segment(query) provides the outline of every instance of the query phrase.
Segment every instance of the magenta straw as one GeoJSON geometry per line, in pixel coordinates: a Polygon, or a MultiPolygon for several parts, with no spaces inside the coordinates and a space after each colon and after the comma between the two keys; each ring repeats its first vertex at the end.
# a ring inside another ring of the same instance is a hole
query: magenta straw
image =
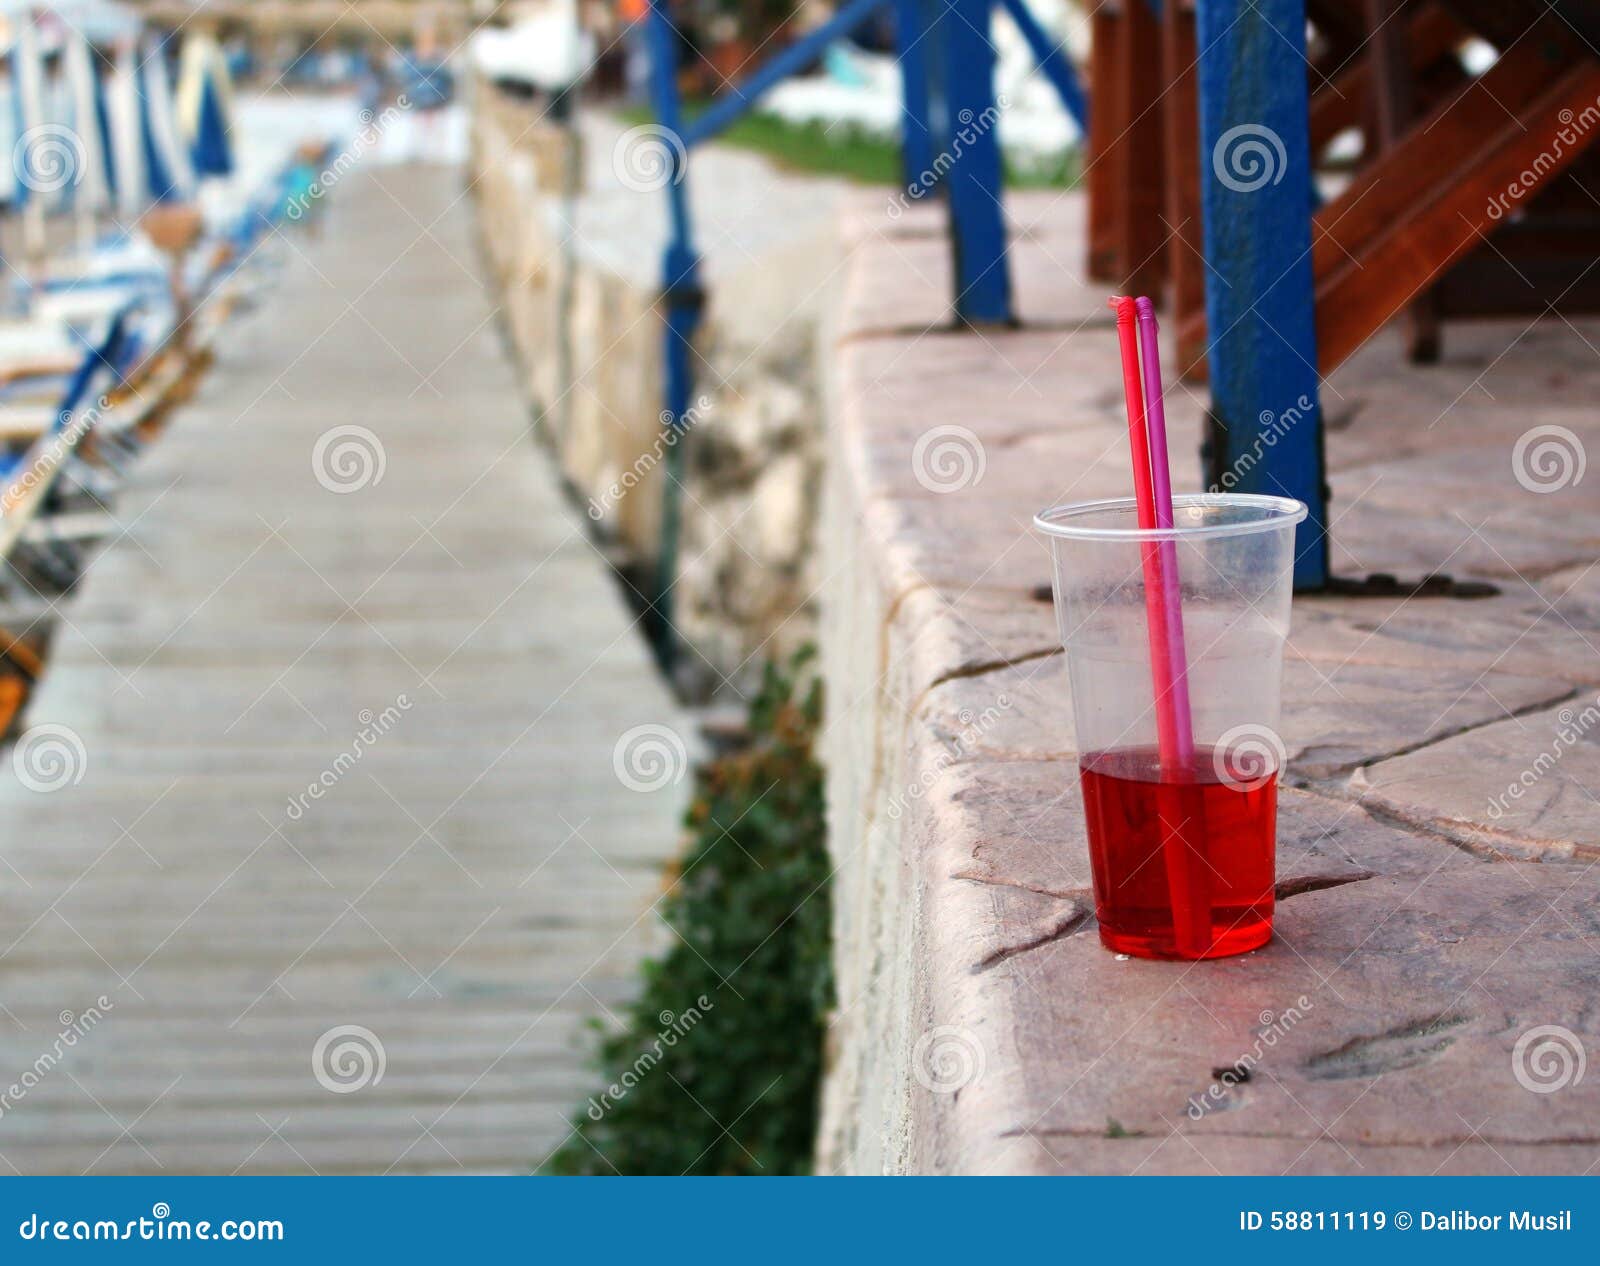
{"type": "MultiPolygon", "coordinates": [[[[1138,320],[1155,520],[1157,528],[1172,528],[1174,520],[1161,370],[1159,362],[1158,328],[1152,302],[1147,296],[1135,299],[1138,320]]],[[[1180,592],[1180,579],[1175,541],[1160,542],[1161,593],[1166,620],[1175,735],[1175,763],[1186,773],[1193,769],[1194,743],[1180,592]]]]}

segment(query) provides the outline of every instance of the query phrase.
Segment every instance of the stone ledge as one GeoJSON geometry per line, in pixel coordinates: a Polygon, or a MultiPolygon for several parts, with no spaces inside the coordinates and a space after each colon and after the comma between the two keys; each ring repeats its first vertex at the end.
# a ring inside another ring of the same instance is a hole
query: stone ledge
{"type": "MultiPolygon", "coordinates": [[[[1451,572],[1494,579],[1501,594],[1481,601],[1298,599],[1286,673],[1284,735],[1292,753],[1280,822],[1278,938],[1254,955],[1202,965],[1119,961],[1095,937],[1064,664],[1047,601],[1048,560],[1028,521],[1044,505],[1125,493],[1127,467],[1115,349],[1099,291],[1080,282],[1082,208],[1076,194],[1013,197],[1021,330],[954,332],[944,296],[949,264],[928,207],[891,223],[866,195],[846,213],[847,282],[824,360],[832,466],[824,524],[824,668],[830,691],[828,757],[840,995],[824,1114],[823,1165],[843,1171],[1162,1172],[1577,1172],[1594,1162],[1600,1089],[1592,1078],[1547,1095],[1526,1089],[1512,1070],[1519,1035],[1556,1024],[1600,1050],[1600,1024],[1589,1001],[1600,981],[1600,876],[1584,864],[1600,851],[1600,737],[1580,720],[1600,685],[1600,581],[1588,567],[1600,546],[1600,505],[1578,485],[1541,497],[1515,481],[1510,450],[1527,427],[1548,422],[1600,438],[1600,422],[1582,407],[1600,388],[1600,363],[1569,326],[1450,325],[1440,367],[1413,369],[1382,336],[1331,379],[1325,399],[1338,571],[1451,572]],[[966,476],[916,467],[917,441],[941,425],[970,430],[966,476]],[[1537,785],[1501,812],[1491,802],[1530,767],[1537,785]],[[1248,1082],[1217,1080],[1243,1059],[1254,1065],[1248,1082]]],[[[1178,388],[1168,406],[1179,489],[1195,487],[1201,396],[1178,388]]]]}

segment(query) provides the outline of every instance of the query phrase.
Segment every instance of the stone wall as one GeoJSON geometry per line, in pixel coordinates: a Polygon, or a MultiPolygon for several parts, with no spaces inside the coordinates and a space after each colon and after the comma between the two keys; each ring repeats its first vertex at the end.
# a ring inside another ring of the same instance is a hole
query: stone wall
{"type": "MultiPolygon", "coordinates": [[[[820,460],[815,354],[817,324],[834,267],[836,186],[785,176],[756,156],[711,148],[693,158],[690,187],[710,304],[697,347],[695,405],[684,449],[683,525],[672,619],[685,648],[680,684],[694,697],[740,690],[769,655],[782,655],[814,637],[814,527],[820,460]]],[[[629,148],[634,134],[602,115],[584,113],[575,133],[550,125],[536,108],[481,85],[475,95],[472,173],[488,252],[502,295],[504,322],[526,375],[528,390],[571,490],[641,600],[650,597],[661,546],[662,492],[673,441],[662,423],[661,318],[655,302],[665,236],[664,193],[638,177],[629,148]]]]}
{"type": "MultiPolygon", "coordinates": [[[[1333,377],[1325,393],[1337,572],[1448,572],[1493,580],[1502,592],[1485,600],[1297,598],[1285,676],[1276,938],[1260,952],[1201,965],[1123,960],[1098,945],[1064,660],[1047,596],[1048,558],[1029,521],[1045,505],[1125,494],[1128,468],[1114,332],[1102,294],[1078,281],[1083,209],[1077,195],[1011,197],[1020,330],[954,332],[947,309],[949,258],[933,209],[892,222],[868,199],[846,216],[846,286],[827,341],[829,482],[822,548],[826,747],[839,985],[819,1162],[829,1172],[1003,1172],[1584,1172],[1594,1158],[1571,1124],[1600,1112],[1600,1079],[1571,1077],[1572,1056],[1600,1048],[1600,963],[1588,945],[1600,931],[1600,704],[1600,506],[1579,482],[1525,469],[1529,427],[1596,442],[1597,331],[1559,323],[1450,325],[1443,365],[1423,372],[1400,362],[1398,340],[1378,338],[1333,377]],[[1568,1065],[1531,1060],[1532,1042],[1566,1044],[1568,1065]]],[[[1174,386],[1167,402],[1179,490],[1195,488],[1201,397],[1174,386]]]]}

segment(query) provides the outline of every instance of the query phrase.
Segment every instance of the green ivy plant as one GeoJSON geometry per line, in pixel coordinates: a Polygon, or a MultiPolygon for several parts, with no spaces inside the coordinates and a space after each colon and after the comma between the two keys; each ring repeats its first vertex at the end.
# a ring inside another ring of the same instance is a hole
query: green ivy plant
{"type": "Polygon", "coordinates": [[[660,909],[675,938],[671,949],[642,968],[642,986],[621,1030],[600,1041],[598,1063],[604,1085],[573,1115],[573,1136],[545,1163],[544,1172],[562,1174],[698,1174],[789,1175],[809,1172],[815,1136],[825,1023],[833,1001],[830,937],[829,863],[825,845],[823,773],[812,751],[821,713],[820,682],[801,687],[806,652],[784,667],[769,666],[749,714],[749,744],[698,769],[695,796],[687,817],[690,838],[660,909]]]}

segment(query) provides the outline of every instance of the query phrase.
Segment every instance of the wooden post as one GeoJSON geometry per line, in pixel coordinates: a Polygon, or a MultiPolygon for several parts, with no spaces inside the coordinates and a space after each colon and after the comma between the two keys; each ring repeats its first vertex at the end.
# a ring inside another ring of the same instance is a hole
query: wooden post
{"type": "Polygon", "coordinates": [[[1126,96],[1113,90],[1121,59],[1119,47],[1123,27],[1120,15],[1109,3],[1097,6],[1091,15],[1090,86],[1091,113],[1086,143],[1086,163],[1084,175],[1088,204],[1086,275],[1092,281],[1116,284],[1122,279],[1118,273],[1115,227],[1126,211],[1119,200],[1113,164],[1109,156],[1113,142],[1127,124],[1121,113],[1127,106],[1126,96]]]}
{"type": "Polygon", "coordinates": [[[1192,4],[1171,0],[1162,12],[1162,56],[1165,82],[1163,142],[1166,159],[1166,231],[1171,234],[1167,251],[1170,307],[1180,373],[1187,377],[1204,378],[1204,316],[1205,290],[1199,160],[1199,127],[1195,64],[1195,20],[1192,4]]]}
{"type": "Polygon", "coordinates": [[[1164,206],[1163,108],[1158,96],[1161,80],[1160,26],[1148,0],[1123,0],[1122,34],[1118,44],[1118,68],[1110,89],[1124,99],[1116,112],[1125,121],[1108,154],[1124,210],[1113,226],[1120,284],[1131,295],[1159,295],[1166,271],[1166,256],[1162,246],[1168,234],[1161,221],[1164,206]]]}
{"type": "Polygon", "coordinates": [[[1296,497],[1311,509],[1296,538],[1296,588],[1319,588],[1327,581],[1326,497],[1316,344],[1314,284],[1310,239],[1312,192],[1309,152],[1304,0],[1258,0],[1244,12],[1228,0],[1198,0],[1201,205],[1203,205],[1210,377],[1213,396],[1207,483],[1230,490],[1296,497]]]}

